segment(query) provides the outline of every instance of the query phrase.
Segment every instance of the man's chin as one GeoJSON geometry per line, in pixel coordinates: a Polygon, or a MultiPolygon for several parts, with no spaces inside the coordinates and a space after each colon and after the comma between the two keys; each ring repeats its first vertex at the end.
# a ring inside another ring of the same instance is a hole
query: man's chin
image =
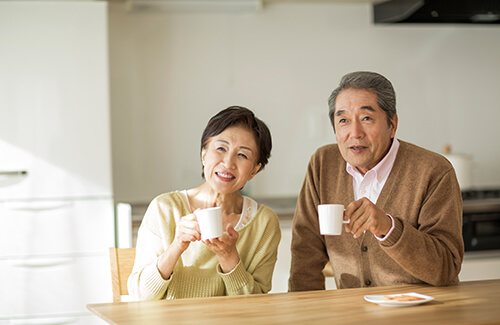
{"type": "Polygon", "coordinates": [[[362,170],[366,170],[368,165],[365,159],[352,159],[352,157],[351,156],[349,160],[346,160],[349,164],[361,171],[362,170]]]}

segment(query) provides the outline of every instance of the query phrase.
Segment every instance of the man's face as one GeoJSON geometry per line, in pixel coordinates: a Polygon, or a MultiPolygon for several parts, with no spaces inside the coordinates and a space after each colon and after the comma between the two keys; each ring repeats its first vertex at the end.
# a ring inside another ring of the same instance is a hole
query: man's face
{"type": "Polygon", "coordinates": [[[336,139],[338,143],[340,151],[344,159],[359,170],[363,175],[378,164],[383,158],[389,150],[391,143],[391,139],[394,138],[397,127],[397,115],[395,115],[388,126],[387,115],[377,104],[377,95],[371,91],[355,89],[344,89],[338,95],[336,101],[336,109],[334,118],[334,122],[336,133],[336,139]]]}

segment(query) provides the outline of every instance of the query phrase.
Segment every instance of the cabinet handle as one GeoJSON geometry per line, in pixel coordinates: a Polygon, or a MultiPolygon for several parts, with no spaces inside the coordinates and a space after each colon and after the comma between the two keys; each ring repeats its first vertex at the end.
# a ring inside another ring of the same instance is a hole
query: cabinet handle
{"type": "Polygon", "coordinates": [[[9,186],[14,185],[24,180],[25,180],[28,175],[28,171],[26,170],[0,170],[0,186],[9,186]]]}
{"type": "Polygon", "coordinates": [[[23,176],[27,176],[28,172],[29,171],[23,170],[13,170],[9,171],[0,171],[0,176],[3,177],[12,177],[23,176]]]}
{"type": "Polygon", "coordinates": [[[10,260],[9,263],[10,265],[15,267],[30,268],[41,268],[45,267],[58,266],[72,263],[75,260],[72,258],[32,258],[34,259],[17,260],[19,261],[10,260]]]}
{"type": "Polygon", "coordinates": [[[10,324],[17,325],[60,325],[74,323],[78,321],[78,319],[74,317],[65,317],[55,318],[49,317],[51,318],[44,318],[22,319],[14,319],[10,320],[10,324]]]}
{"type": "Polygon", "coordinates": [[[68,208],[74,204],[70,201],[60,202],[52,202],[34,201],[36,202],[20,203],[11,203],[7,205],[7,208],[11,210],[22,211],[43,211],[56,210],[68,208]]]}

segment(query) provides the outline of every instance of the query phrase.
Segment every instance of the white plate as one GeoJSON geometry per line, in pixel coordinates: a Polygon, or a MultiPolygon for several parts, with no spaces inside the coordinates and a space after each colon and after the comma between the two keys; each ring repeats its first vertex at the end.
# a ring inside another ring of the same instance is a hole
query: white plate
{"type": "Polygon", "coordinates": [[[433,297],[420,294],[412,292],[412,293],[393,294],[385,295],[364,295],[364,299],[369,302],[379,304],[380,306],[395,307],[401,307],[418,305],[424,303],[428,302],[434,299],[433,297]],[[412,296],[422,298],[421,300],[407,301],[388,300],[385,296],[392,297],[400,296],[403,295],[412,296]]]}

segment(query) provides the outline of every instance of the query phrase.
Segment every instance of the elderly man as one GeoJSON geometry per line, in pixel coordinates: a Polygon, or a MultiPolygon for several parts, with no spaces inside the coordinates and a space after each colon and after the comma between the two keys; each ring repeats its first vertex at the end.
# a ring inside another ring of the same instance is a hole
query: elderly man
{"type": "Polygon", "coordinates": [[[439,286],[457,283],[464,250],[462,235],[462,203],[459,185],[452,166],[443,156],[395,138],[398,121],[396,110],[395,92],[389,80],[379,74],[371,72],[353,72],[343,77],[338,88],[333,91],[329,99],[330,118],[338,143],[321,147],[311,157],[298,201],[293,223],[291,272],[289,282],[289,291],[325,289],[325,280],[322,271],[327,262],[331,262],[337,288],[346,288],[424,283],[439,286]],[[318,205],[328,203],[345,205],[344,220],[350,220],[341,236],[320,235],[317,210],[318,205]]]}

